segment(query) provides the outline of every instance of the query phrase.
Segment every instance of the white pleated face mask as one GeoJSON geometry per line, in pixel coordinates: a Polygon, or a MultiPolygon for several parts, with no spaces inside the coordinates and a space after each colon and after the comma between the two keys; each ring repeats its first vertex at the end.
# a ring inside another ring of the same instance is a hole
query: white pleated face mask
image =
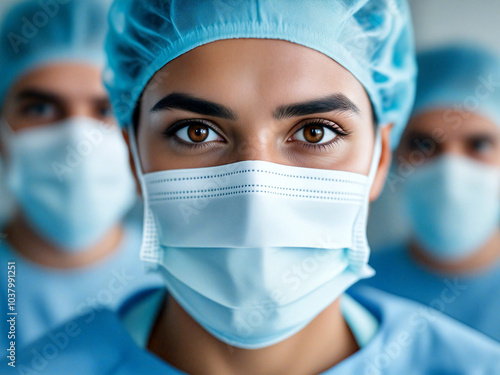
{"type": "Polygon", "coordinates": [[[471,255],[490,239],[499,226],[500,220],[500,168],[487,165],[464,157],[448,156],[443,156],[421,167],[412,174],[405,183],[404,192],[405,201],[415,238],[430,255],[441,260],[457,260],[471,255]]]}
{"type": "Polygon", "coordinates": [[[108,127],[96,120],[85,117],[74,117],[61,122],[13,133],[7,123],[0,123],[0,127],[8,152],[6,163],[7,183],[28,224],[44,238],[68,252],[78,252],[84,250],[99,240],[113,225],[117,225],[136,200],[134,180],[129,166],[127,149],[120,130],[116,127],[108,127]]]}
{"type": "Polygon", "coordinates": [[[141,183],[145,204],[144,238],[141,253],[142,259],[154,263],[165,280],[168,291],[185,310],[205,329],[221,341],[240,348],[253,349],[269,346],[285,340],[303,328],[356,281],[374,275],[373,270],[367,265],[369,249],[366,239],[366,223],[370,191],[380,158],[381,140],[378,134],[369,176],[349,172],[295,167],[254,160],[214,167],[161,171],[142,175],[132,129],[130,129],[132,149],[141,183]]]}

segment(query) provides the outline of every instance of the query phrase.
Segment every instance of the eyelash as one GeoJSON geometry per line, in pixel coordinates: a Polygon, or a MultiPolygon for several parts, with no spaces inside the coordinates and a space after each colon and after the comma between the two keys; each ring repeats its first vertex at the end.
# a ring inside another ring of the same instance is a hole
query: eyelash
{"type": "Polygon", "coordinates": [[[183,147],[187,147],[193,149],[198,149],[208,147],[211,142],[193,143],[188,143],[177,137],[175,133],[181,129],[192,124],[200,124],[208,127],[215,132],[220,136],[219,131],[216,130],[211,122],[203,119],[197,119],[195,120],[190,119],[186,120],[181,120],[162,132],[163,136],[169,139],[176,138],[176,141],[182,144],[183,147]]]}
{"type": "Polygon", "coordinates": [[[351,133],[346,131],[339,125],[335,122],[323,119],[312,119],[307,121],[296,131],[293,133],[295,134],[303,129],[308,126],[314,125],[318,125],[326,128],[334,132],[337,136],[331,141],[327,143],[323,143],[317,144],[313,143],[299,142],[301,147],[305,147],[307,149],[314,149],[323,151],[335,147],[337,143],[348,137],[351,133]]]}
{"type": "MultiPolygon", "coordinates": [[[[335,146],[340,141],[348,137],[351,133],[346,131],[339,125],[331,121],[323,119],[311,119],[313,120],[308,120],[297,130],[293,134],[297,133],[306,127],[306,126],[317,125],[327,128],[336,133],[337,137],[333,140],[327,143],[317,144],[312,143],[300,142],[301,146],[308,149],[325,150],[335,146]]],[[[220,136],[219,131],[216,130],[211,122],[203,119],[197,119],[195,120],[189,119],[187,120],[181,120],[162,132],[163,136],[168,139],[177,138],[177,142],[182,143],[183,147],[187,147],[193,149],[198,149],[208,147],[211,142],[191,143],[186,142],[176,137],[175,133],[179,130],[191,124],[196,124],[196,123],[204,125],[208,127],[220,136]]]]}

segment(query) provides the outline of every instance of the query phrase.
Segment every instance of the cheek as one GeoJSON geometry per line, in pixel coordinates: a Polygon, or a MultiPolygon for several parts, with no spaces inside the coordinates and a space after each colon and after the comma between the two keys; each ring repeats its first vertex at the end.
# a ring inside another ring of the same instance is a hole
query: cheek
{"type": "Polygon", "coordinates": [[[20,110],[17,109],[10,101],[6,100],[5,105],[2,112],[2,116],[9,125],[14,131],[18,130],[27,126],[26,122],[20,114],[20,110]]]}
{"type": "Polygon", "coordinates": [[[500,143],[496,145],[487,156],[484,157],[488,159],[485,161],[492,165],[499,167],[500,167],[500,143]]]}
{"type": "Polygon", "coordinates": [[[353,138],[352,143],[345,162],[346,168],[344,169],[356,173],[367,175],[369,174],[370,167],[374,149],[375,140],[373,135],[367,136],[366,134],[354,137],[353,138]]]}
{"type": "Polygon", "coordinates": [[[151,107],[151,103],[147,102],[147,94],[141,103],[140,112],[138,118],[138,128],[136,137],[138,152],[141,164],[142,171],[144,174],[168,169],[166,164],[169,159],[165,154],[164,146],[165,140],[162,136],[161,132],[157,130],[158,125],[158,118],[155,116],[146,116],[145,114],[150,112],[146,109],[151,107]]]}
{"type": "Polygon", "coordinates": [[[495,164],[500,167],[500,149],[499,147],[496,151],[496,153],[495,164]]]}
{"type": "Polygon", "coordinates": [[[139,156],[143,173],[148,173],[156,171],[161,170],[161,166],[163,158],[159,145],[160,142],[152,136],[151,131],[147,129],[147,125],[140,125],[137,138],[137,143],[139,156]]]}
{"type": "Polygon", "coordinates": [[[352,132],[346,140],[346,148],[345,152],[342,156],[342,164],[340,169],[360,174],[368,175],[374,150],[375,140],[376,128],[369,116],[371,116],[371,110],[368,103],[366,108],[361,107],[362,109],[362,119],[359,120],[351,126],[352,132]]]}
{"type": "Polygon", "coordinates": [[[25,117],[15,114],[10,114],[12,115],[7,115],[5,116],[5,120],[9,125],[11,129],[15,132],[19,131],[23,129],[26,129],[42,125],[44,125],[44,122],[38,121],[34,121],[31,119],[26,119],[25,117]]]}
{"type": "Polygon", "coordinates": [[[352,134],[348,137],[340,140],[334,147],[332,151],[313,154],[307,153],[301,156],[301,161],[300,166],[323,169],[335,170],[351,172],[366,175],[368,175],[373,151],[374,141],[371,136],[360,134],[352,134]]]}
{"type": "Polygon", "coordinates": [[[144,130],[139,130],[138,143],[138,150],[140,157],[143,174],[167,170],[200,167],[199,162],[199,157],[196,155],[188,156],[180,154],[174,151],[168,142],[169,142],[161,133],[161,131],[155,130],[150,127],[144,126],[144,130]]]}

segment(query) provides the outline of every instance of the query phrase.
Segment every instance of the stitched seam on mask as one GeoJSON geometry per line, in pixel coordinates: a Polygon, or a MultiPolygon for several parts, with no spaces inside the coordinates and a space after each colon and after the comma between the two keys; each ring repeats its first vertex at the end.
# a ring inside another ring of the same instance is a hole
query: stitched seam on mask
{"type": "Polygon", "coordinates": [[[258,184],[247,184],[243,185],[240,185],[228,187],[223,187],[207,189],[199,190],[182,190],[166,192],[158,192],[150,194],[150,197],[164,196],[168,195],[191,194],[197,194],[211,192],[216,192],[226,190],[231,190],[252,187],[250,188],[258,187],[262,188],[282,190],[299,192],[314,193],[321,194],[338,195],[342,195],[358,197],[362,198],[364,195],[360,193],[342,192],[323,190],[292,188],[278,186],[258,184]]]}
{"type": "Polygon", "coordinates": [[[285,177],[295,178],[320,181],[337,182],[350,184],[354,184],[365,185],[362,182],[352,181],[341,179],[332,178],[316,177],[303,176],[269,171],[265,170],[253,169],[247,169],[243,170],[207,176],[189,177],[170,178],[153,180],[154,181],[148,181],[149,184],[154,184],[166,182],[179,181],[203,180],[207,179],[225,177],[244,173],[253,172],[270,174],[285,177]]]}
{"type": "Polygon", "coordinates": [[[311,198],[323,200],[330,200],[348,202],[362,202],[362,199],[349,198],[331,197],[326,197],[318,195],[310,195],[290,194],[273,191],[259,190],[243,190],[237,191],[224,193],[205,195],[179,196],[181,197],[169,197],[150,199],[149,202],[157,202],[173,200],[181,200],[207,198],[217,197],[221,197],[239,194],[244,193],[261,193],[277,195],[290,197],[301,198],[311,198]]]}

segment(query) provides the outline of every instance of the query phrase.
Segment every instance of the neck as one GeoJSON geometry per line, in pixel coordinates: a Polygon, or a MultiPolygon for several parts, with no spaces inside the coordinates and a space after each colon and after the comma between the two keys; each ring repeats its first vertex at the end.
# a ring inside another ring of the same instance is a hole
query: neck
{"type": "Polygon", "coordinates": [[[454,261],[447,260],[449,261],[438,260],[428,255],[428,254],[417,242],[412,242],[410,246],[410,253],[417,261],[432,270],[442,273],[465,274],[484,270],[490,267],[491,265],[500,260],[500,230],[498,230],[487,242],[466,258],[454,261]]]}
{"type": "Polygon", "coordinates": [[[74,268],[87,266],[96,262],[106,257],[117,249],[123,236],[123,230],[121,225],[117,225],[109,230],[101,240],[91,246],[76,253],[69,252],[63,248],[49,242],[33,231],[22,216],[18,214],[9,224],[5,229],[6,239],[13,248],[21,255],[31,261],[46,267],[63,268],[74,268]]]}
{"type": "Polygon", "coordinates": [[[282,342],[266,348],[254,350],[246,350],[230,346],[214,338],[191,318],[173,298],[169,297],[153,329],[149,342],[148,349],[175,367],[189,374],[259,374],[263,375],[274,374],[318,374],[332,367],[358,350],[357,344],[341,313],[339,299],[327,308],[300,332],[282,342]]]}

